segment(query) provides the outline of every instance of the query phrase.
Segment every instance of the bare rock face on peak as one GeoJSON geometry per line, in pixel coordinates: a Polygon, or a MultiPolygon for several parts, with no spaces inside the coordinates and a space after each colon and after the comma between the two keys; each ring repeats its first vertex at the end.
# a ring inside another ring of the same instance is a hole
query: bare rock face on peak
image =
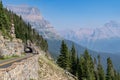
{"type": "Polygon", "coordinates": [[[32,28],[36,29],[39,33],[41,35],[45,38],[48,39],[61,39],[60,35],[59,35],[52,25],[46,20],[43,18],[38,8],[28,6],[24,5],[18,5],[20,6],[16,5],[18,6],[9,5],[8,4],[7,9],[12,11],[17,14],[17,15],[22,16],[23,20],[28,23],[29,22],[31,24],[32,28]]]}
{"type": "Polygon", "coordinates": [[[120,24],[118,22],[114,21],[111,21],[103,25],[103,27],[93,28],[82,28],[75,30],[66,30],[60,31],[61,36],[62,36],[67,39],[75,42],[83,46],[96,51],[111,53],[119,53],[120,51],[120,46],[119,48],[120,42],[120,24]]]}
{"type": "Polygon", "coordinates": [[[22,54],[23,52],[24,54],[24,46],[22,40],[15,38],[11,40],[10,39],[6,39],[0,32],[0,57],[3,58],[9,56],[15,56],[13,55],[21,56],[22,54]]]}

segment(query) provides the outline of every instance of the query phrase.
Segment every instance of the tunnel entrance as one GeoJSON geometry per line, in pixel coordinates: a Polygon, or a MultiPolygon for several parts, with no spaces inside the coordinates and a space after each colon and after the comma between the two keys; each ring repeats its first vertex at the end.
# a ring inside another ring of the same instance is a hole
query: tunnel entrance
{"type": "Polygon", "coordinates": [[[33,51],[31,47],[25,47],[24,49],[25,53],[33,53],[33,51]]]}

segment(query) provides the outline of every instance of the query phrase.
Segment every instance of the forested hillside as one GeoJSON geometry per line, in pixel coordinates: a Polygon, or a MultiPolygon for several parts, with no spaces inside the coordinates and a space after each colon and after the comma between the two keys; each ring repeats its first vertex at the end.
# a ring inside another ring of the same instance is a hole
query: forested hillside
{"type": "Polygon", "coordinates": [[[41,49],[45,51],[49,50],[48,49],[47,41],[45,39],[44,40],[42,36],[40,36],[36,30],[32,29],[30,24],[28,22],[27,24],[23,21],[22,17],[17,15],[11,11],[6,10],[8,9],[3,8],[2,2],[0,2],[0,32],[3,32],[1,33],[5,36],[3,37],[10,38],[12,41],[12,38],[10,34],[11,25],[13,22],[15,29],[16,38],[22,39],[22,40],[25,44],[27,40],[29,40],[34,43],[38,46],[40,46],[41,49]]]}
{"type": "Polygon", "coordinates": [[[112,61],[110,57],[106,58],[107,64],[107,69],[105,70],[102,65],[101,62],[101,58],[99,54],[96,60],[96,58],[91,56],[87,50],[85,50],[83,54],[79,57],[77,53],[76,54],[76,50],[73,43],[73,47],[72,45],[71,50],[69,50],[69,49],[65,42],[63,40],[61,46],[60,50],[60,54],[57,60],[57,64],[64,69],[70,72],[74,75],[78,77],[79,80],[120,80],[120,75],[119,71],[116,71],[113,65],[112,61]]]}

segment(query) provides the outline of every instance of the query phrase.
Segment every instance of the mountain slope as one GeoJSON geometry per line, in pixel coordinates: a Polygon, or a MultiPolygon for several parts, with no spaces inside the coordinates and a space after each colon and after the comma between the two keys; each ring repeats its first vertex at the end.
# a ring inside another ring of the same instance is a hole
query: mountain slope
{"type": "Polygon", "coordinates": [[[82,28],[75,30],[65,30],[64,32],[64,30],[59,33],[65,38],[69,40],[71,40],[83,46],[93,50],[98,51],[112,53],[116,53],[120,52],[120,46],[119,48],[120,41],[119,43],[120,37],[120,24],[114,21],[110,21],[110,22],[105,24],[103,27],[97,28],[82,28]]]}
{"type": "MultiPolygon", "coordinates": [[[[3,23],[0,24],[0,28],[1,27],[5,29],[4,30],[3,32],[3,29],[0,29],[0,44],[1,42],[0,51],[0,59],[4,59],[1,55],[3,50],[4,53],[2,54],[10,54],[6,57],[13,55],[14,56],[24,54],[25,57],[20,57],[23,59],[16,60],[17,58],[17,56],[15,60],[13,59],[9,61],[8,62],[3,60],[0,61],[6,64],[1,65],[5,68],[1,68],[0,71],[0,80],[49,80],[47,79],[54,80],[75,80],[77,79],[73,78],[74,77],[67,74],[66,75],[66,71],[65,71],[59,67],[51,60],[44,56],[48,53],[43,50],[42,50],[42,47],[46,47],[44,46],[48,44],[46,42],[40,35],[39,36],[37,32],[30,28],[32,27],[28,25],[21,19],[22,18],[17,16],[17,15],[10,12],[5,9],[5,10],[4,14],[1,10],[2,10],[1,5],[2,5],[0,1],[0,13],[6,15],[6,20],[7,18],[10,23],[11,19],[11,15],[12,17],[12,23],[11,21],[12,27],[11,26],[12,30],[13,30],[13,26],[15,28],[14,29],[8,37],[8,35],[2,35],[7,33],[9,34],[9,26],[5,26],[8,27],[6,28],[3,27],[6,27],[2,25],[3,23]],[[24,44],[24,40],[26,41],[27,39],[32,40],[28,42],[29,46],[27,44],[27,48],[28,47],[31,49],[31,54],[26,54],[24,50],[26,45],[22,45],[24,44]],[[32,53],[34,53],[33,50],[37,51],[38,54],[33,54],[32,53]],[[29,55],[33,55],[28,57],[26,57],[25,54],[29,55]],[[35,40],[38,40],[39,42],[37,44],[35,40]],[[44,45],[41,44],[42,42],[44,42],[44,45]],[[41,79],[38,79],[38,75],[39,77],[41,79]],[[40,48],[38,47],[41,47],[41,50],[40,48]],[[31,34],[32,32],[32,36],[31,34]],[[14,33],[14,37],[13,35],[14,33]],[[34,40],[32,39],[36,39],[34,40]],[[39,58],[40,56],[40,60],[39,58]],[[38,63],[39,61],[39,65],[38,63]],[[39,72],[39,76],[38,74],[39,72]],[[17,39],[18,38],[20,39],[17,39]],[[13,61],[15,62],[12,62],[13,61]]],[[[7,22],[0,15],[0,22],[4,21],[7,25],[7,22]]]]}
{"type": "Polygon", "coordinates": [[[27,22],[28,23],[29,22],[31,24],[32,28],[36,29],[39,33],[41,35],[45,38],[48,39],[61,39],[61,38],[54,28],[48,21],[43,18],[38,8],[32,7],[26,5],[12,6],[14,5],[9,5],[8,4],[7,9],[12,11],[17,14],[17,15],[22,16],[23,20],[27,22]]]}
{"type": "Polygon", "coordinates": [[[39,74],[39,80],[78,80],[76,78],[70,75],[66,74],[68,72],[65,72],[62,68],[58,67],[58,65],[53,62],[53,61],[42,55],[41,55],[39,59],[39,64],[40,68],[38,72],[39,74]]]}
{"type": "MultiPolygon", "coordinates": [[[[114,65],[116,70],[120,70],[119,67],[120,65],[118,61],[120,60],[120,55],[108,53],[100,52],[93,51],[89,49],[88,50],[88,51],[94,59],[95,56],[97,58],[98,55],[102,56],[101,57],[101,61],[104,67],[105,70],[107,65],[105,64],[107,63],[106,60],[109,56],[113,62],[114,65]]],[[[60,53],[61,42],[63,41],[60,40],[46,40],[49,42],[47,43],[51,45],[48,46],[49,48],[48,47],[49,51],[52,55],[52,57],[54,57],[56,59],[60,53]]],[[[76,43],[72,42],[74,41],[65,40],[65,42],[69,48],[70,50],[71,48],[73,43],[74,43],[76,50],[76,51],[78,55],[82,55],[84,52],[86,48],[81,46],[76,43]]]]}
{"type": "MultiPolygon", "coordinates": [[[[25,21],[31,22],[30,23],[34,29],[35,27],[36,31],[37,29],[39,33],[40,34],[45,38],[47,39],[49,52],[56,58],[59,54],[61,42],[62,40],[60,36],[58,35],[56,31],[54,33],[54,29],[52,26],[51,30],[49,27],[51,26],[47,24],[46,19],[45,21],[41,15],[40,15],[39,11],[35,8],[27,6],[23,9],[22,6],[13,6],[12,9],[10,5],[8,8],[12,10],[19,15],[21,15],[25,21]],[[27,17],[25,17],[29,15],[32,17],[27,17]],[[34,19],[32,16],[34,15],[34,19]]],[[[119,66],[118,64],[120,63],[116,62],[119,60],[119,56],[110,54],[101,53],[99,52],[100,53],[90,50],[88,50],[93,57],[96,57],[99,53],[102,57],[101,56],[102,60],[103,63],[105,67],[106,65],[105,66],[106,62],[106,58],[108,57],[111,57],[116,68],[119,69],[118,66],[119,66]]],[[[64,41],[66,42],[70,49],[73,43],[74,43],[76,48],[77,52],[79,55],[83,53],[86,48],[81,46],[76,43],[73,42],[69,40],[64,41]]],[[[88,37],[84,35],[85,34],[87,35],[88,34],[92,32],[87,32],[91,30],[90,29],[83,31],[85,33],[81,35],[81,36],[85,37],[84,36],[87,38],[88,37]]],[[[78,40],[80,40],[75,38],[77,37],[75,36],[74,36],[71,38],[78,40]]],[[[70,37],[72,36],[70,35],[74,35],[72,31],[72,34],[70,34],[69,37],[70,37]]],[[[65,34],[66,32],[67,31],[63,32],[65,34]]],[[[85,41],[84,39],[83,41],[85,41]]]]}

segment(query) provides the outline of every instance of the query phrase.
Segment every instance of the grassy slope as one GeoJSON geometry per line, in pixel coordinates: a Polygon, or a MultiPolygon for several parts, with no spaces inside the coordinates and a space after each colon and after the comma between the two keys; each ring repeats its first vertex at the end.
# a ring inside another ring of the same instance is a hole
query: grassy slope
{"type": "Polygon", "coordinates": [[[40,56],[39,60],[40,70],[38,71],[39,75],[39,80],[76,80],[70,76],[67,75],[64,70],[57,66],[53,61],[48,59],[44,56],[40,56]]]}

